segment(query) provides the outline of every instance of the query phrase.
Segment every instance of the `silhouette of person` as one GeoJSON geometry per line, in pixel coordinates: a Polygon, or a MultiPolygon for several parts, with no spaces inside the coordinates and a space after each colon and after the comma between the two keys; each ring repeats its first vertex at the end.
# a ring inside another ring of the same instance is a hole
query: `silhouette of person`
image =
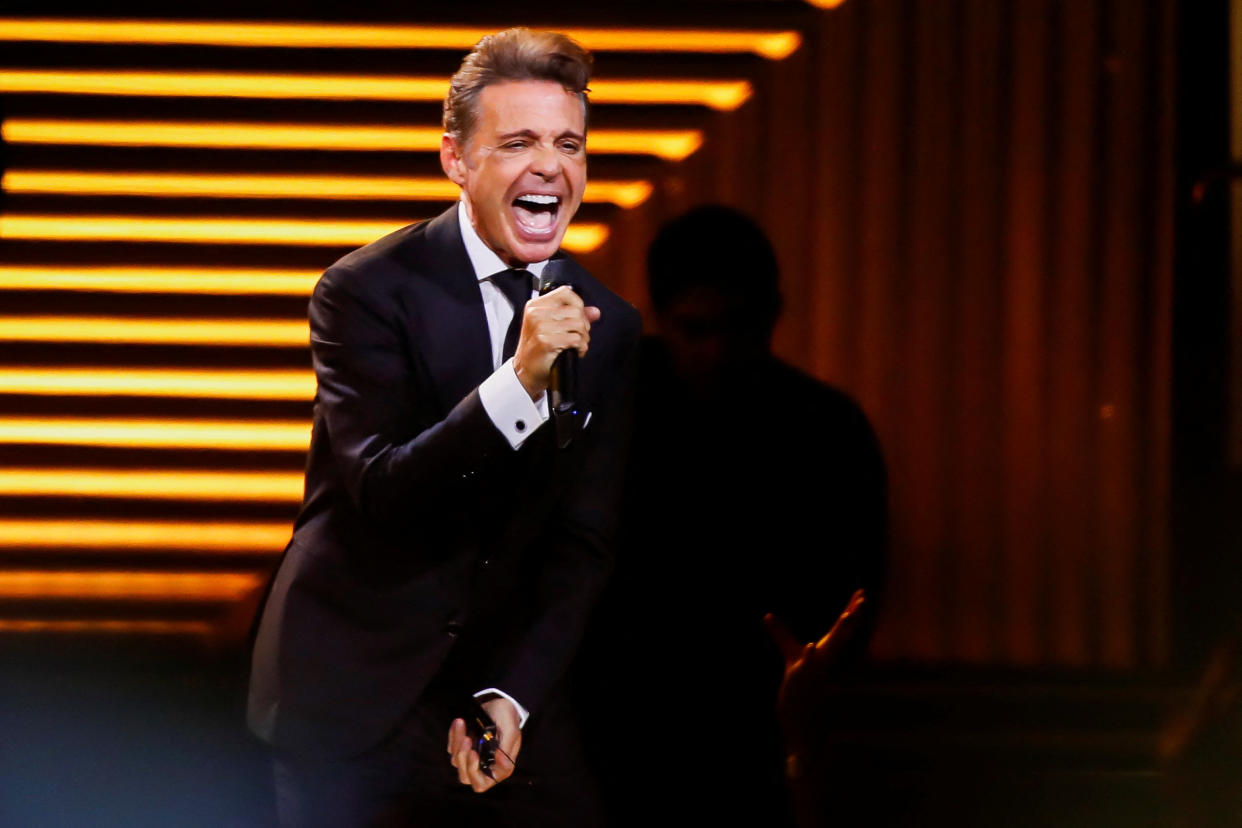
{"type": "MultiPolygon", "coordinates": [[[[882,578],[886,525],[886,475],[877,440],[862,410],[846,395],[773,357],[769,342],[782,305],[775,254],[761,229],[740,211],[705,205],[663,227],[648,252],[649,287],[659,334],[642,341],[634,438],[623,507],[622,540],[614,577],[599,607],[580,660],[584,711],[606,711],[608,728],[588,720],[589,750],[598,769],[613,824],[702,824],[787,825],[792,823],[776,702],[786,664],[796,659],[764,627],[765,612],[774,614],[801,642],[820,638],[860,587],[873,607],[882,578]]],[[[861,657],[873,612],[851,621],[852,641],[834,648],[834,663],[861,657]]]]}

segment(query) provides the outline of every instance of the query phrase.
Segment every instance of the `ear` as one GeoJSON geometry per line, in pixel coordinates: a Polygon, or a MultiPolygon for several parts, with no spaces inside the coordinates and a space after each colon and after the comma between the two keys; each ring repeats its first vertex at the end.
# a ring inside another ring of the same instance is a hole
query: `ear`
{"type": "Polygon", "coordinates": [[[440,158],[442,167],[447,177],[459,186],[464,187],[466,179],[465,172],[465,164],[460,147],[451,135],[446,133],[442,135],[440,150],[440,158]]]}

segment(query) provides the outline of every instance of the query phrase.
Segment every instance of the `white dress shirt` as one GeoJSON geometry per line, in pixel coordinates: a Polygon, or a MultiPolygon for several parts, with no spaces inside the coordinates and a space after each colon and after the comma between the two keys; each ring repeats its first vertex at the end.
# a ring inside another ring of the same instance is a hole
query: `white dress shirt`
{"type": "MultiPolygon", "coordinates": [[[[502,291],[489,277],[510,268],[480,238],[471,223],[464,202],[458,201],[458,216],[463,242],[478,280],[488,324],[494,372],[479,385],[480,400],[488,416],[515,450],[549,418],[546,391],[534,402],[516,376],[512,358],[501,363],[505,334],[516,310],[502,291]]],[[[510,695],[497,688],[487,688],[476,693],[474,697],[499,696],[510,701],[519,713],[519,727],[524,726],[530,714],[523,705],[510,695]]],[[[526,265],[526,269],[538,278],[547,264],[546,260],[526,265]]]]}
{"type": "MultiPolygon", "coordinates": [[[[501,363],[505,334],[516,310],[502,291],[489,277],[509,269],[508,265],[481,240],[471,223],[464,202],[458,202],[458,216],[463,242],[478,280],[488,324],[494,371],[479,387],[480,400],[488,416],[514,449],[519,448],[525,440],[549,418],[546,392],[533,402],[515,374],[512,357],[501,363]]],[[[538,278],[547,264],[546,260],[526,265],[526,269],[538,278]]]]}

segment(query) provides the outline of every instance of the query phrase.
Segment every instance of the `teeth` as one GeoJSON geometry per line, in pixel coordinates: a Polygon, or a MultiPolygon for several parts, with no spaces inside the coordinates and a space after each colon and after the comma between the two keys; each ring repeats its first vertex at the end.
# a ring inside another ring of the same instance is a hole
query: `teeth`
{"type": "Polygon", "coordinates": [[[518,196],[518,201],[526,201],[538,204],[545,205],[556,204],[560,199],[556,196],[550,195],[530,194],[518,196]]]}

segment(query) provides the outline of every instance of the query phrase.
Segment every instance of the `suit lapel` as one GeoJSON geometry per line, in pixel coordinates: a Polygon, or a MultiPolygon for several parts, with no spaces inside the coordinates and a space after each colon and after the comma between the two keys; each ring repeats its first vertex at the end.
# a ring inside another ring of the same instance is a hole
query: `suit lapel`
{"type": "MultiPolygon", "coordinates": [[[[415,295],[411,310],[417,317],[412,328],[416,353],[424,360],[435,386],[441,415],[450,410],[493,372],[490,336],[478,282],[461,238],[456,204],[427,223],[422,245],[407,246],[405,254],[407,267],[419,277],[412,280],[411,289],[415,295]]],[[[570,284],[589,305],[593,303],[590,280],[580,278],[582,270],[575,260],[558,251],[554,258],[560,260],[560,278],[570,284]]],[[[584,415],[594,405],[597,381],[596,361],[589,355],[579,363],[580,403],[585,404],[584,415]]],[[[600,320],[598,325],[607,326],[610,320],[600,320]]]]}
{"type": "Polygon", "coordinates": [[[415,343],[431,374],[443,412],[447,412],[493,372],[490,338],[479,286],[460,234],[455,205],[428,224],[422,249],[410,249],[410,269],[422,276],[412,287],[416,294],[415,307],[418,318],[414,330],[415,343]]]}

